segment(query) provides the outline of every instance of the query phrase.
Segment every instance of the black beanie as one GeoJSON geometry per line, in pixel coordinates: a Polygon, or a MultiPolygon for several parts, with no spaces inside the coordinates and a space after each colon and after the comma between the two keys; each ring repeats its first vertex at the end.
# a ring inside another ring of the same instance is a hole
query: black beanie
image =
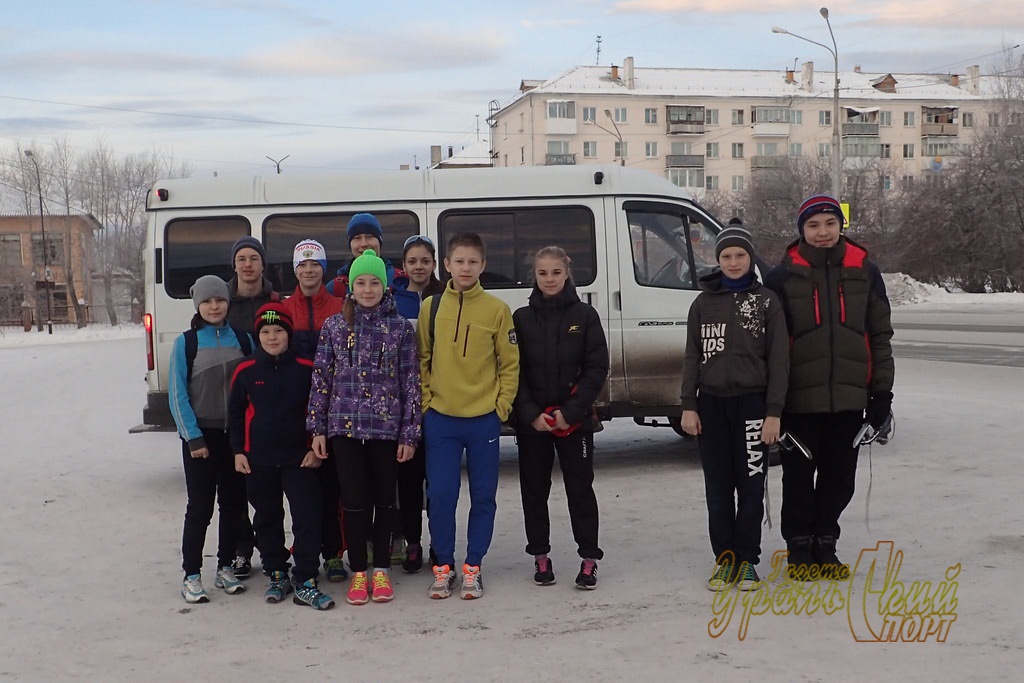
{"type": "Polygon", "coordinates": [[[735,246],[744,249],[753,260],[755,255],[751,235],[747,230],[739,225],[731,225],[718,233],[715,254],[717,260],[724,249],[735,246]]]}
{"type": "Polygon", "coordinates": [[[240,238],[236,241],[232,247],[231,256],[231,262],[233,265],[238,251],[244,248],[250,248],[256,251],[260,256],[265,266],[266,264],[266,254],[265,249],[261,242],[254,237],[246,235],[240,238]]]}

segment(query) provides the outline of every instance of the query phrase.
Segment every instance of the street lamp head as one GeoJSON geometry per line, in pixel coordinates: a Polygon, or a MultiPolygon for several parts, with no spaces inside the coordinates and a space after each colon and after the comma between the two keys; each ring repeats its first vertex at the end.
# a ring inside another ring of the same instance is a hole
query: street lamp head
{"type": "Polygon", "coordinates": [[[33,158],[34,156],[33,152],[27,149],[23,152],[26,157],[33,158]]]}
{"type": "Polygon", "coordinates": [[[820,12],[821,16],[827,20],[829,19],[829,12],[828,8],[824,7],[823,6],[820,10],[820,12]]]}
{"type": "Polygon", "coordinates": [[[610,119],[612,119],[612,114],[610,110],[611,109],[605,109],[603,110],[604,114],[610,119]]]}
{"type": "Polygon", "coordinates": [[[777,26],[773,26],[770,30],[774,33],[781,34],[788,34],[789,32],[785,29],[781,27],[777,26]]]}

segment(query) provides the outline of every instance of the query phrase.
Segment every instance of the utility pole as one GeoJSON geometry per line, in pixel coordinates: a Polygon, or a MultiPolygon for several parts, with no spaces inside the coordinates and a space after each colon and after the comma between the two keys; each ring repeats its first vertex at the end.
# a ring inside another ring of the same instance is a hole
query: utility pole
{"type": "MultiPolygon", "coordinates": [[[[49,265],[49,246],[46,239],[43,201],[40,170],[35,156],[31,150],[25,150],[24,155],[31,160],[35,168],[39,201],[40,220],[44,270],[44,282],[46,298],[47,318],[47,322],[48,334],[53,335],[52,310],[50,291],[50,282],[52,279],[52,272],[49,265]]],[[[72,291],[72,296],[76,295],[72,291]]]]}
{"type": "Polygon", "coordinates": [[[596,49],[596,60],[595,65],[600,66],[600,62],[601,46],[602,38],[599,34],[596,39],[597,48],[596,49]]]}

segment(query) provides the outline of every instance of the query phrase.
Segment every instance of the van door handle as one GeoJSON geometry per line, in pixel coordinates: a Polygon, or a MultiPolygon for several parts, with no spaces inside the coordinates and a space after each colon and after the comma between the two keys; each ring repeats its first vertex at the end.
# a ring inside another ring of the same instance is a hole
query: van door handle
{"type": "Polygon", "coordinates": [[[613,294],[613,299],[615,310],[622,311],[621,298],[621,291],[615,291],[613,294]]]}
{"type": "Polygon", "coordinates": [[[592,292],[585,293],[586,299],[587,304],[593,307],[595,305],[595,301],[596,295],[592,292]]]}

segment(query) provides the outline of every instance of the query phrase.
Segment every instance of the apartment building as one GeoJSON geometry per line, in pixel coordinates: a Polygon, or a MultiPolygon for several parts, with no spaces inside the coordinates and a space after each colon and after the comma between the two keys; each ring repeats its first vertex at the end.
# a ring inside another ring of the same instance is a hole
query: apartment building
{"type": "MultiPolygon", "coordinates": [[[[630,56],[621,67],[577,66],[547,81],[523,80],[518,95],[505,105],[492,101],[489,116],[492,160],[495,166],[621,163],[661,174],[698,195],[708,191],[743,191],[757,174],[785,167],[798,158],[829,162],[833,153],[834,71],[816,72],[812,61],[798,71],[637,68],[630,56]]],[[[843,173],[876,172],[884,189],[938,174],[960,146],[969,143],[980,126],[1000,125],[994,84],[974,65],[963,75],[916,74],[840,72],[839,130],[843,173]]]]}

